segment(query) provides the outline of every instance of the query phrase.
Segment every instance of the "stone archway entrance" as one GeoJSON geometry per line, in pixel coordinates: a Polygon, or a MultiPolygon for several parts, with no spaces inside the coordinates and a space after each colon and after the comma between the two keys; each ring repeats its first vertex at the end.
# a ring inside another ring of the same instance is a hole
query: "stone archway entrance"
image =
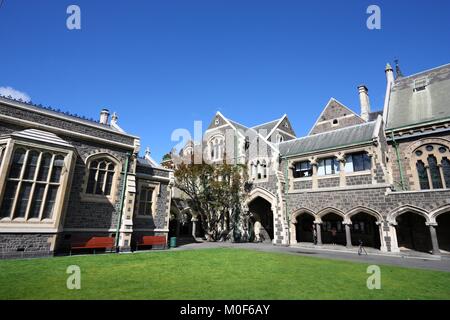
{"type": "Polygon", "coordinates": [[[303,242],[307,242],[314,243],[314,239],[313,230],[315,227],[314,223],[315,219],[315,217],[307,213],[304,213],[300,214],[296,217],[295,232],[296,239],[297,243],[303,242]]]}
{"type": "Polygon", "coordinates": [[[270,202],[263,198],[258,196],[248,203],[248,208],[251,215],[250,223],[252,224],[251,229],[253,234],[251,238],[255,239],[259,237],[261,242],[267,242],[271,243],[274,236],[274,231],[272,206],[270,202]],[[259,236],[256,235],[259,234],[259,236]]]}
{"type": "Polygon", "coordinates": [[[439,215],[436,219],[437,225],[436,230],[439,248],[441,252],[441,253],[450,254],[450,211],[444,213],[439,215]]]}
{"type": "Polygon", "coordinates": [[[367,213],[363,212],[359,212],[351,217],[351,239],[352,245],[357,246],[359,245],[361,240],[363,246],[368,247],[372,247],[380,250],[381,244],[379,227],[377,224],[377,219],[373,216],[367,213]]]}
{"type": "Polygon", "coordinates": [[[426,219],[422,216],[416,213],[412,212],[406,212],[399,215],[396,219],[397,224],[396,228],[398,247],[402,249],[419,251],[429,253],[432,251],[432,246],[431,237],[430,233],[429,228],[426,224],[426,219]]]}
{"type": "Polygon", "coordinates": [[[321,231],[322,243],[325,244],[336,244],[346,246],[346,238],[345,227],[343,223],[343,219],[340,215],[333,213],[328,213],[322,217],[321,231]]]}

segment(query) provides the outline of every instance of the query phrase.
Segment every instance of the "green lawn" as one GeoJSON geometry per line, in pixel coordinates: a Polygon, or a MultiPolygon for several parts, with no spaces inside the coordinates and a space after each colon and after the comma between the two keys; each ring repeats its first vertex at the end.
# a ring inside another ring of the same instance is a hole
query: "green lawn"
{"type": "Polygon", "coordinates": [[[162,251],[134,254],[115,255],[111,254],[23,260],[8,260],[0,261],[0,299],[450,299],[450,273],[411,269],[389,266],[381,266],[382,289],[378,290],[368,290],[366,286],[367,272],[367,264],[323,259],[280,253],[267,253],[241,249],[206,249],[191,251],[162,251]],[[66,268],[70,265],[78,265],[81,269],[81,290],[68,290],[66,286],[67,275],[66,268]]]}

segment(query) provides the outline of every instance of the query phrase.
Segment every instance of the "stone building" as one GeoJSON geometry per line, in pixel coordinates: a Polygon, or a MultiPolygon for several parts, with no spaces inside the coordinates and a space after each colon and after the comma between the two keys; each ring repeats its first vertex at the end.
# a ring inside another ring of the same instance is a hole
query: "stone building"
{"type": "Polygon", "coordinates": [[[160,166],[152,160],[148,151],[143,158],[139,157],[140,142],[139,137],[126,133],[118,124],[118,117],[114,113],[111,118],[107,109],[102,110],[99,122],[52,109],[0,96],[0,257],[49,255],[69,250],[71,242],[84,240],[94,236],[118,237],[118,245],[122,251],[131,250],[141,235],[167,235],[172,184],[172,171],[160,166]]]}
{"type": "MultiPolygon", "coordinates": [[[[331,98],[307,136],[297,138],[286,115],[276,120],[253,127],[248,127],[227,118],[218,111],[204,135],[205,154],[213,161],[221,160],[225,153],[233,155],[235,161],[247,164],[252,188],[244,205],[252,217],[252,221],[262,225],[262,234],[274,244],[285,245],[339,245],[351,248],[360,244],[387,252],[395,252],[411,250],[437,254],[450,252],[450,64],[409,76],[402,76],[399,71],[395,78],[393,68],[388,64],[386,68],[386,93],[384,106],[381,111],[371,112],[368,90],[364,84],[358,87],[361,112],[357,114],[336,99],[331,98]],[[248,151],[253,147],[255,152],[248,151]]],[[[181,152],[192,152],[192,145],[188,144],[181,152]]]]}

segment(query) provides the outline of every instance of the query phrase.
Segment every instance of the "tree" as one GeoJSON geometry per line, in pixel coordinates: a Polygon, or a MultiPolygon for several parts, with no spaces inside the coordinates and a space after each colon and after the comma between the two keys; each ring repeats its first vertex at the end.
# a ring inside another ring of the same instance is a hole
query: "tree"
{"type": "Polygon", "coordinates": [[[208,241],[224,240],[229,238],[230,231],[236,230],[238,221],[243,211],[242,206],[246,198],[245,184],[248,178],[246,165],[212,164],[194,164],[191,162],[190,164],[182,163],[178,165],[175,171],[175,186],[186,194],[191,201],[193,209],[201,215],[203,225],[208,241]]]}

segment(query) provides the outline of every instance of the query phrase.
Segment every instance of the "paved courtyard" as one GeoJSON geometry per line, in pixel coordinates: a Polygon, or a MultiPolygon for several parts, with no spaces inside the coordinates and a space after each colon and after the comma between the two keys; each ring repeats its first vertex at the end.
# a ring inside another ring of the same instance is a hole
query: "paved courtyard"
{"type": "Polygon", "coordinates": [[[237,248],[262,251],[267,252],[282,252],[296,255],[311,256],[322,258],[351,261],[356,261],[375,264],[390,265],[413,268],[436,270],[450,272],[450,256],[444,256],[438,257],[423,253],[404,253],[396,254],[384,253],[377,250],[365,249],[368,251],[368,255],[357,255],[358,248],[349,249],[339,246],[322,246],[321,248],[304,246],[303,244],[286,247],[287,246],[275,246],[271,244],[257,243],[238,243],[216,242],[204,242],[200,243],[192,243],[183,245],[171,250],[198,250],[212,248],[237,248]]]}

